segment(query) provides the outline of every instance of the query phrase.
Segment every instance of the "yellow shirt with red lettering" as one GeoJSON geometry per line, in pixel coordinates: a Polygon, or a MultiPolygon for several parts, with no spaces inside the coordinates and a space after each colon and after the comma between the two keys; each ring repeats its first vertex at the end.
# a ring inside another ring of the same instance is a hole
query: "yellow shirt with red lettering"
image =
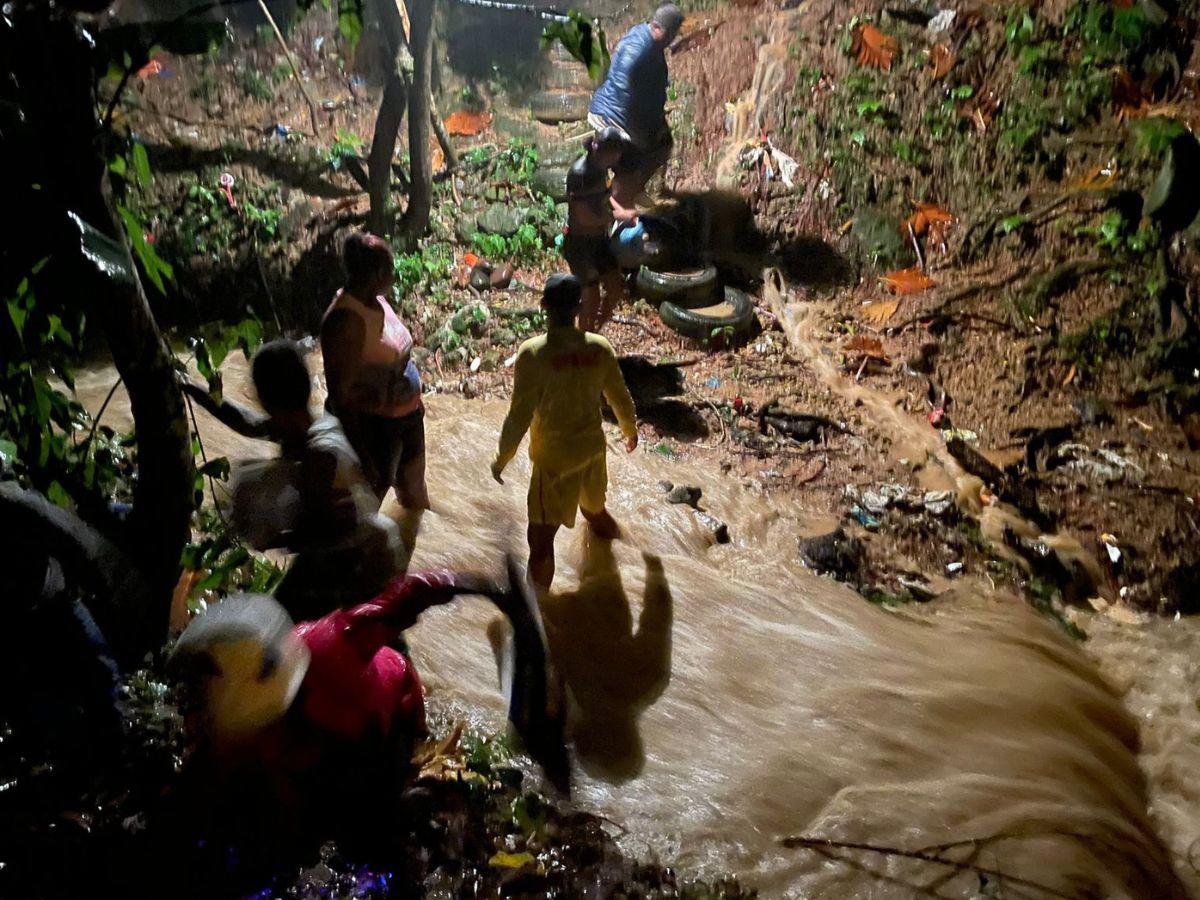
{"type": "Polygon", "coordinates": [[[601,396],[605,398],[615,414],[623,434],[628,438],[637,433],[633,400],[624,381],[613,348],[604,337],[571,327],[551,327],[546,334],[524,342],[518,351],[511,404],[503,426],[495,459],[503,468],[514,456],[526,431],[531,433],[529,456],[536,465],[552,471],[575,469],[606,450],[601,415],[601,396]]]}

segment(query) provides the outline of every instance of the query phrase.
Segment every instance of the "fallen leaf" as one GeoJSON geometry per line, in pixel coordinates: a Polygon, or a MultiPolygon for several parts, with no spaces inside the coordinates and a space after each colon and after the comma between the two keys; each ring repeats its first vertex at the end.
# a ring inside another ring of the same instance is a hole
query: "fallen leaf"
{"type": "Polygon", "coordinates": [[[890,70],[897,48],[897,41],[871,24],[861,23],[853,30],[851,51],[857,58],[860,66],[873,67],[886,71],[890,70]]]}
{"type": "Polygon", "coordinates": [[[784,475],[793,479],[796,484],[803,484],[811,482],[821,475],[825,468],[825,462],[819,458],[812,458],[793,465],[784,471],[784,475]]]}
{"type": "Polygon", "coordinates": [[[1062,382],[1062,387],[1068,387],[1073,381],[1077,372],[1077,368],[1075,364],[1072,364],[1067,374],[1062,382]]]}
{"type": "Polygon", "coordinates": [[[876,327],[880,327],[892,317],[898,309],[900,304],[900,300],[892,300],[888,301],[879,301],[868,304],[860,309],[860,314],[863,319],[876,327]]]}
{"type": "Polygon", "coordinates": [[[880,281],[895,294],[902,295],[919,293],[935,285],[937,283],[918,268],[912,267],[880,276],[880,281]]]}
{"type": "Polygon", "coordinates": [[[1080,179],[1068,185],[1069,190],[1080,191],[1098,191],[1106,189],[1117,179],[1118,171],[1115,165],[1097,166],[1080,179]]]}
{"type": "Polygon", "coordinates": [[[444,166],[445,162],[445,156],[440,146],[436,146],[431,149],[431,171],[434,173],[440,172],[444,166]]]}
{"type": "Polygon", "coordinates": [[[929,65],[928,70],[933,80],[943,79],[952,69],[956,61],[956,56],[948,46],[939,43],[933,46],[929,52],[929,65]]]}
{"type": "Polygon", "coordinates": [[[982,134],[986,132],[1001,104],[998,94],[993,90],[988,90],[977,95],[960,108],[960,115],[970,119],[978,133],[982,134]]]}
{"type": "Polygon", "coordinates": [[[876,359],[886,362],[890,360],[884,350],[881,340],[861,334],[852,336],[843,346],[843,350],[849,355],[857,357],[864,357],[876,359]]]}
{"type": "Polygon", "coordinates": [[[514,854],[501,851],[494,854],[489,860],[489,865],[498,868],[506,868],[517,869],[535,862],[535,858],[532,854],[525,852],[514,854]]]}
{"type": "Polygon", "coordinates": [[[448,134],[458,136],[475,136],[486,130],[492,123],[493,117],[491,113],[484,111],[476,111],[458,110],[453,113],[445,120],[444,124],[448,134]]]}
{"type": "Polygon", "coordinates": [[[957,221],[956,216],[937,204],[914,202],[914,213],[902,222],[901,232],[906,235],[909,226],[917,237],[921,237],[932,231],[938,231],[939,235],[943,234],[946,227],[957,221]]]}

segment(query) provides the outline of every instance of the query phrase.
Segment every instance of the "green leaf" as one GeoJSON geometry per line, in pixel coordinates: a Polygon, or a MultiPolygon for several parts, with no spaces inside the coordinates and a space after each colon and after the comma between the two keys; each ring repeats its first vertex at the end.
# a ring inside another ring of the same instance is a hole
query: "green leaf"
{"type": "Polygon", "coordinates": [[[109,171],[123,178],[127,175],[127,163],[124,157],[117,155],[109,163],[109,171]]]}
{"type": "Polygon", "coordinates": [[[24,342],[24,328],[28,315],[28,311],[23,309],[18,298],[12,298],[7,301],[9,314],[19,338],[24,342]]]}
{"type": "Polygon", "coordinates": [[[138,182],[141,187],[146,188],[150,185],[152,176],[147,152],[144,145],[139,142],[134,142],[132,149],[133,164],[138,182]]]}
{"type": "Polygon", "coordinates": [[[353,51],[361,37],[363,29],[363,9],[362,0],[338,0],[338,25],[339,33],[353,51]]]}
{"type": "Polygon", "coordinates": [[[1000,221],[999,226],[1001,233],[1007,235],[1027,222],[1026,216],[1018,214],[1012,216],[1006,217],[1000,221]]]}
{"type": "Polygon", "coordinates": [[[0,463],[7,465],[12,465],[18,460],[18,451],[17,446],[13,441],[5,439],[0,439],[0,463]]]}
{"type": "Polygon", "coordinates": [[[55,479],[48,486],[46,492],[47,499],[55,505],[65,509],[71,508],[71,499],[65,488],[55,479]]]}

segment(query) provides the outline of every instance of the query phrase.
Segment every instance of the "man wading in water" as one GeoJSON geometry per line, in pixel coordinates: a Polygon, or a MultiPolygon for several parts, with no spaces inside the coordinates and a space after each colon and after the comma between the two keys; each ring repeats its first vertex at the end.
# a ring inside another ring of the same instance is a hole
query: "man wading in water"
{"type": "Polygon", "coordinates": [[[625,439],[625,450],[632,453],[639,443],[633,402],[610,344],[602,337],[582,331],[574,325],[581,303],[581,285],[574,276],[558,273],[547,280],[541,304],[548,321],[548,333],[524,342],[517,355],[512,397],[491,469],[494,479],[503,485],[502,471],[515,454],[527,430],[531,436],[529,455],[534,464],[528,494],[529,578],[538,589],[548,591],[555,573],[554,538],[560,526],[573,527],[578,507],[596,536],[610,540],[620,536],[619,527],[605,507],[607,485],[606,446],[599,405],[602,394],[614,411],[625,439]]]}
{"type": "Polygon", "coordinates": [[[623,207],[631,207],[649,180],[669,159],[673,143],[665,115],[668,80],[668,70],[665,51],[677,34],[683,20],[680,10],[674,4],[665,4],[656,10],[650,22],[634,26],[619,42],[613,54],[606,79],[596,91],[590,104],[588,122],[598,131],[609,126],[617,127],[628,143],[615,169],[613,192],[615,200],[623,207]]]}

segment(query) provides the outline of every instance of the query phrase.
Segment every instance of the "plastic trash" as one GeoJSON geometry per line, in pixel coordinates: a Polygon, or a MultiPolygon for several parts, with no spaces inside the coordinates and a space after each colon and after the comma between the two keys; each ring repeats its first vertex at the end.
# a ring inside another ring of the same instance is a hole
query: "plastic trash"
{"type": "Polygon", "coordinates": [[[860,506],[856,505],[850,509],[850,515],[861,525],[869,530],[874,530],[878,528],[880,523],[868,512],[860,506]]]}
{"type": "Polygon", "coordinates": [[[237,204],[232,194],[232,188],[235,183],[235,178],[230,172],[223,172],[219,178],[219,184],[221,192],[225,195],[230,208],[236,208],[237,204]]]}

